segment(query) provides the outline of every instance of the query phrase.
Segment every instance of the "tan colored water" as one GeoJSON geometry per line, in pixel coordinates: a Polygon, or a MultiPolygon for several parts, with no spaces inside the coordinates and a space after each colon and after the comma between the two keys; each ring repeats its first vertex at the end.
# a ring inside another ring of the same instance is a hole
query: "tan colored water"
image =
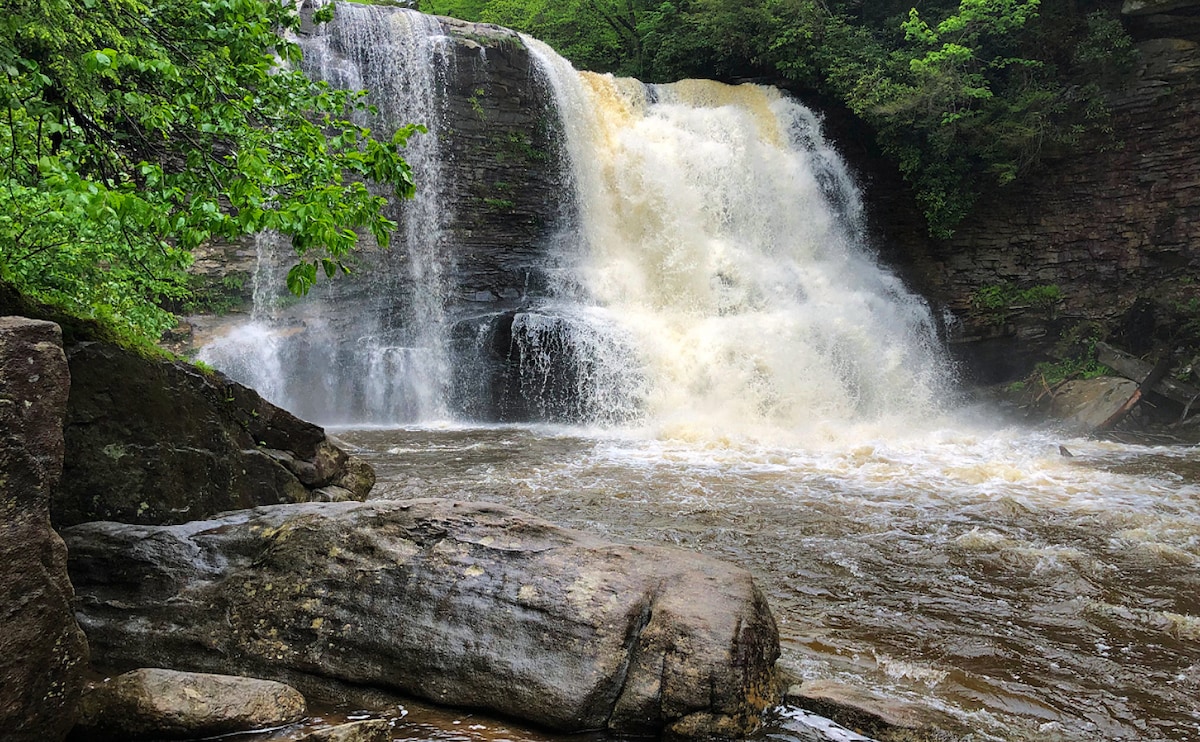
{"type": "Polygon", "coordinates": [[[750,568],[765,587],[782,632],[784,667],[803,677],[837,680],[948,715],[983,740],[1200,740],[1200,474],[1189,449],[1142,448],[1050,436],[1026,431],[941,431],[870,438],[847,444],[848,435],[808,448],[742,442],[667,440],[546,428],[447,428],[341,431],[378,468],[380,497],[449,497],[503,502],[560,523],[620,540],[663,543],[716,555],[750,568]],[[1076,455],[1066,459],[1057,452],[1062,442],[1076,455]]]}

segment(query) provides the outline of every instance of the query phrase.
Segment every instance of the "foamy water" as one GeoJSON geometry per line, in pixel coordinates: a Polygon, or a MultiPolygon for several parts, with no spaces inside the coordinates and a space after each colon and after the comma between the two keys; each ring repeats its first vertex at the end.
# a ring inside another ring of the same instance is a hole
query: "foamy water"
{"type": "MultiPolygon", "coordinates": [[[[767,592],[783,636],[782,666],[803,679],[834,681],[919,710],[966,739],[1029,740],[1200,739],[1200,571],[1200,488],[1191,450],[1120,445],[1019,429],[991,431],[958,420],[959,427],[907,432],[870,425],[787,445],[738,438],[678,437],[547,428],[448,426],[405,430],[342,431],[378,467],[380,497],[442,496],[497,501],[617,540],[662,543],[712,554],[741,564],[755,573],[767,592]]],[[[781,739],[805,739],[790,716],[773,723],[781,739]]]]}

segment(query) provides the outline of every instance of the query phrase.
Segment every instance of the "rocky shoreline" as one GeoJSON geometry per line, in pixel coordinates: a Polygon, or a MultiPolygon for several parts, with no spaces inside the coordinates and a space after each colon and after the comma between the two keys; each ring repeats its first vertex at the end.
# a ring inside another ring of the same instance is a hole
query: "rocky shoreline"
{"type": "MultiPolygon", "coordinates": [[[[334,698],[345,685],[400,693],[454,707],[479,708],[563,733],[591,731],[682,739],[742,738],[760,724],[762,713],[782,696],[774,665],[780,646],[774,620],[752,576],[741,568],[676,549],[613,544],[497,505],[436,500],[362,502],[374,481],[368,465],[348,455],[318,427],[301,421],[219,374],[89,341],[64,347],[57,324],[9,316],[0,321],[0,414],[6,415],[0,488],[6,518],[5,559],[0,578],[6,615],[0,724],[15,740],[62,740],[82,714],[74,739],[190,738],[292,722],[305,701],[297,692],[238,679],[174,675],[173,671],[200,671],[289,682],[312,698],[334,698]],[[109,670],[136,672],[83,690],[88,662],[109,670]],[[161,705],[168,710],[147,722],[141,712],[161,705]],[[249,700],[235,704],[233,689],[249,689],[249,700]],[[180,704],[200,714],[180,722],[180,704]],[[63,545],[54,527],[66,535],[70,582],[63,545]]],[[[376,722],[303,739],[374,740],[387,732],[376,722]]]]}

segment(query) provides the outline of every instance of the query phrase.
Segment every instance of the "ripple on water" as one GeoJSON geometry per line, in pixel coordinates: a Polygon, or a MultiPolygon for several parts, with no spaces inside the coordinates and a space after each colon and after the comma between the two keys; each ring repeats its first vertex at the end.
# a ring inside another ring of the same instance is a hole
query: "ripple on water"
{"type": "Polygon", "coordinates": [[[742,564],[757,574],[781,626],[784,666],[803,677],[839,678],[953,717],[987,740],[1200,739],[1200,721],[1195,712],[1200,659],[1200,468],[1191,462],[1192,451],[1059,438],[1025,430],[990,432],[964,428],[895,434],[875,428],[830,432],[806,441],[694,436],[647,438],[632,433],[488,426],[476,429],[343,431],[378,468],[380,497],[440,496],[501,501],[560,523],[619,540],[664,543],[702,551],[742,564]],[[1058,454],[1060,443],[1072,450],[1072,459],[1058,454]]]}

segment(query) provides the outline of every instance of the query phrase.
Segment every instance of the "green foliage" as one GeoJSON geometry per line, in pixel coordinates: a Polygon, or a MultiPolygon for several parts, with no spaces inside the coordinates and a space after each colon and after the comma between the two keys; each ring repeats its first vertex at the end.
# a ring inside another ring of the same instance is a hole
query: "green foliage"
{"type": "Polygon", "coordinates": [[[973,293],[970,300],[972,308],[991,324],[1000,325],[1008,319],[1012,311],[1030,307],[1043,310],[1050,310],[1058,304],[1062,297],[1060,287],[1053,285],[1037,285],[1022,289],[1011,283],[981,287],[973,293]]]}
{"type": "Polygon", "coordinates": [[[467,99],[473,111],[480,120],[482,121],[487,119],[487,113],[481,104],[479,98],[485,94],[485,90],[481,88],[474,90],[472,95],[467,99]]]}
{"type": "Polygon", "coordinates": [[[10,0],[0,20],[0,243],[0,278],[31,296],[83,316],[101,319],[134,336],[155,337],[173,321],[159,305],[186,295],[184,272],[193,248],[213,238],[230,239],[268,229],[290,236],[299,261],[289,276],[289,289],[304,294],[315,281],[319,265],[328,276],[344,269],[340,260],[356,245],[360,229],[385,245],[395,226],[381,213],[385,199],[368,191],[366,180],[390,185],[396,197],[413,193],[412,173],[398,151],[418,128],[405,126],[381,142],[353,118],[367,107],[362,93],[333,90],[296,70],[300,50],[279,35],[299,25],[292,5],[261,0],[80,0],[10,0]]]}
{"type": "Polygon", "coordinates": [[[1021,289],[1012,284],[1004,284],[981,287],[973,295],[971,301],[975,308],[985,310],[1000,310],[1019,307],[1051,308],[1063,298],[1057,285],[1036,285],[1025,289],[1021,289]]]}
{"type": "Polygon", "coordinates": [[[1034,374],[1044,380],[1046,384],[1052,387],[1069,379],[1090,379],[1114,374],[1111,369],[1097,361],[1094,357],[1070,357],[1054,362],[1041,362],[1036,364],[1034,374]]]}
{"type": "Polygon", "coordinates": [[[1045,384],[1052,387],[1068,379],[1089,379],[1113,374],[1113,370],[1097,361],[1096,346],[1103,338],[1101,326],[1091,322],[1084,322],[1075,325],[1065,332],[1055,348],[1055,354],[1060,359],[1052,362],[1043,362],[1036,365],[1029,381],[1036,381],[1039,388],[1045,384]]]}
{"type": "Polygon", "coordinates": [[[182,304],[182,311],[191,314],[209,314],[220,315],[227,314],[246,301],[248,274],[241,271],[223,275],[218,281],[208,277],[192,275],[188,278],[189,291],[186,299],[182,304]]]}

